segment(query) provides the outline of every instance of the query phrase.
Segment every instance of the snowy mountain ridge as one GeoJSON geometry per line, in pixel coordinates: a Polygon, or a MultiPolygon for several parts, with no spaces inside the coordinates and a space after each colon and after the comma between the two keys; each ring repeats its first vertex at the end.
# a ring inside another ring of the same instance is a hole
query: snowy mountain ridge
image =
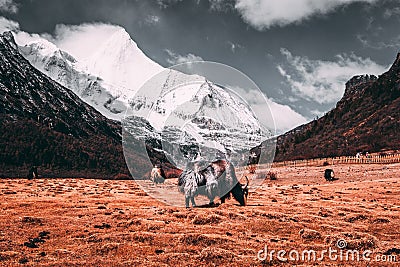
{"type": "Polygon", "coordinates": [[[87,72],[102,78],[106,83],[120,87],[125,89],[124,93],[128,99],[132,98],[141,86],[148,80],[158,73],[165,69],[150,59],[143,53],[125,30],[122,28],[112,35],[103,43],[89,59],[83,62],[87,72]]]}
{"type": "Polygon", "coordinates": [[[20,52],[31,64],[54,80],[58,82],[62,85],[72,90],[86,102],[94,107],[107,117],[112,119],[119,120],[123,118],[128,105],[129,99],[133,97],[139,88],[150,78],[157,73],[163,70],[163,68],[148,58],[143,53],[125,30],[121,28],[121,30],[117,31],[99,47],[92,57],[84,61],[78,62],[74,57],[58,48],[55,44],[43,38],[35,38],[34,40],[16,39],[20,52]]]}
{"type": "MultiPolygon", "coordinates": [[[[189,154],[187,149],[191,150],[197,146],[202,157],[215,156],[218,151],[228,154],[228,151],[235,153],[233,160],[237,162],[241,161],[243,155],[247,153],[249,149],[259,145],[267,136],[271,136],[270,132],[264,128],[256,118],[250,107],[238,96],[224,88],[209,81],[203,77],[195,75],[189,75],[173,70],[162,72],[165,77],[141,90],[130,103],[133,108],[133,117],[126,123],[132,135],[137,132],[141,132],[139,139],[154,138],[154,131],[164,143],[165,152],[173,157],[179,154],[178,148],[185,144],[184,154],[189,154]],[[146,118],[153,126],[149,133],[145,133],[136,127],[143,120],[138,118],[146,118]]],[[[183,158],[173,158],[174,162],[183,163],[183,158]]]]}
{"type": "MultiPolygon", "coordinates": [[[[69,54],[61,50],[54,44],[40,37],[25,43],[17,39],[20,51],[29,61],[34,66],[54,80],[71,90],[87,103],[91,105],[107,117],[119,121],[123,120],[127,110],[132,109],[137,116],[146,119],[164,140],[170,140],[174,134],[181,136],[187,135],[189,140],[196,140],[199,145],[206,147],[212,147],[222,152],[227,148],[233,151],[242,151],[260,144],[269,132],[262,127],[249,106],[238,96],[221,86],[217,85],[198,75],[189,75],[178,71],[165,69],[146,56],[138,47],[125,30],[121,28],[101,43],[91,57],[79,62],[69,54]],[[163,135],[163,128],[168,128],[168,136],[163,135]],[[156,78],[148,81],[154,74],[156,78]]],[[[138,132],[143,133],[143,129],[138,129],[134,127],[138,132]]],[[[155,134],[146,133],[147,138],[155,134]]]]}

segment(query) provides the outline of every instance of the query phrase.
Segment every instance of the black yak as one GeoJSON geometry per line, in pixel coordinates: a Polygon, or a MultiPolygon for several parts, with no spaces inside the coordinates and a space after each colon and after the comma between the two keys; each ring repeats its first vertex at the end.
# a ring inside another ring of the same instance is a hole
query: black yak
{"type": "Polygon", "coordinates": [[[28,173],[27,178],[29,180],[36,178],[38,178],[38,173],[37,168],[38,167],[35,166],[31,167],[28,173]]]}
{"type": "Polygon", "coordinates": [[[249,182],[247,178],[247,184],[244,185],[240,184],[237,178],[234,167],[231,163],[226,160],[218,160],[202,167],[203,162],[193,162],[189,164],[184,172],[179,176],[178,183],[179,189],[181,193],[184,193],[185,197],[185,204],[188,208],[190,201],[193,207],[197,206],[194,199],[197,195],[204,195],[208,197],[211,205],[212,203],[213,205],[215,197],[219,197],[222,203],[224,203],[226,198],[230,198],[231,194],[242,206],[246,205],[248,193],[248,186],[249,182]]]}
{"type": "Polygon", "coordinates": [[[324,173],[324,177],[326,180],[327,181],[335,181],[339,179],[337,178],[335,178],[334,171],[331,169],[326,169],[324,173]]]}

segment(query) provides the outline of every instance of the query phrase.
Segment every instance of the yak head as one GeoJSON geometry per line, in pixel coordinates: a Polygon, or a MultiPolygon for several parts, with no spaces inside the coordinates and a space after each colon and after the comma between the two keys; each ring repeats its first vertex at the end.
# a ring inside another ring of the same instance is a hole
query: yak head
{"type": "Polygon", "coordinates": [[[248,190],[249,181],[247,177],[246,178],[246,184],[237,183],[235,187],[233,188],[231,192],[234,198],[239,202],[241,206],[246,206],[248,194],[249,194],[249,188],[248,190]]]}

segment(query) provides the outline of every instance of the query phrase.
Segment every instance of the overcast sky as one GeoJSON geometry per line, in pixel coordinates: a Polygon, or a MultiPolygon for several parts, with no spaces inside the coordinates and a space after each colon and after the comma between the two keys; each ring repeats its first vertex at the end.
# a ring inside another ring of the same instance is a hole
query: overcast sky
{"type": "Polygon", "coordinates": [[[63,25],[93,25],[86,33],[96,34],[95,26],[101,23],[120,25],[125,28],[141,49],[153,60],[166,67],[187,60],[205,60],[223,63],[235,67],[249,76],[274,103],[282,104],[281,109],[291,109],[286,118],[289,127],[321,115],[333,107],[343,94],[345,82],[354,75],[363,73],[380,74],[387,69],[394,60],[400,45],[400,0],[182,0],[10,0],[0,0],[0,28],[15,27],[30,33],[47,33],[57,38],[72,27],[63,25]]]}

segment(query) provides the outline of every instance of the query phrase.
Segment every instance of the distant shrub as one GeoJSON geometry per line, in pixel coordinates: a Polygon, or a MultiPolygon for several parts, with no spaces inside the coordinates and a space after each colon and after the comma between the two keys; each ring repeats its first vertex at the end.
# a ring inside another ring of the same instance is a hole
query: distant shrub
{"type": "Polygon", "coordinates": [[[269,171],[267,175],[267,178],[268,176],[270,180],[277,180],[277,173],[275,172],[269,171]]]}
{"type": "Polygon", "coordinates": [[[248,168],[249,173],[251,174],[255,174],[257,167],[256,165],[249,165],[248,168]]]}

